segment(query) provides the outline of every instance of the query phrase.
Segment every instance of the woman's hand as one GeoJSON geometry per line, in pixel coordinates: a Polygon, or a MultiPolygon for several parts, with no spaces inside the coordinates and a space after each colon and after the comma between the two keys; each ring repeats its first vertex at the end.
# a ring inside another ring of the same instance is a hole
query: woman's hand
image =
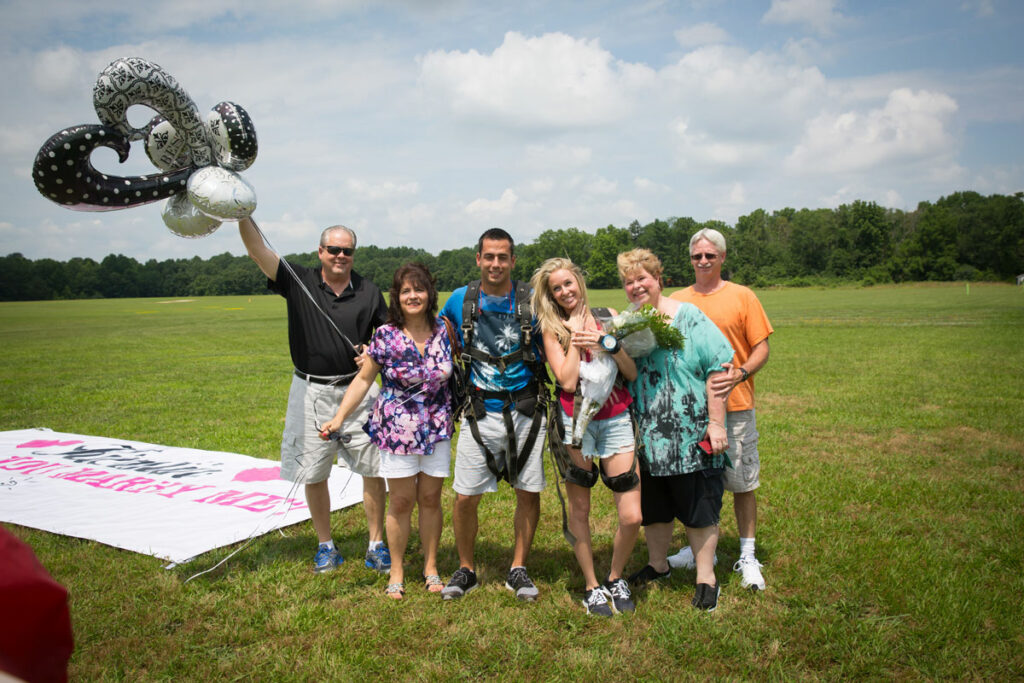
{"type": "Polygon", "coordinates": [[[322,440],[326,441],[330,439],[330,434],[339,431],[343,422],[336,417],[323,424],[319,435],[322,440]]]}
{"type": "Polygon", "coordinates": [[[571,336],[571,344],[579,349],[594,349],[598,348],[600,340],[603,335],[602,332],[594,330],[582,330],[580,331],[574,331],[571,336]]]}
{"type": "Polygon", "coordinates": [[[724,426],[716,422],[710,422],[707,430],[713,453],[717,455],[726,451],[729,445],[727,432],[724,426]]]}

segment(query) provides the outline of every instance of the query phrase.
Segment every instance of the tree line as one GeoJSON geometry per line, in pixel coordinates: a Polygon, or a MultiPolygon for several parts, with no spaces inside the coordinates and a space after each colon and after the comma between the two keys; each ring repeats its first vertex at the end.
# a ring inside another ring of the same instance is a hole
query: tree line
{"type": "MultiPolygon", "coordinates": [[[[912,212],[884,208],[873,202],[856,201],[833,209],[783,209],[769,213],[761,208],[739,218],[734,226],[713,220],[700,223],[691,218],[658,219],[643,226],[637,220],[626,227],[606,226],[591,233],[575,228],[546,230],[531,243],[517,245],[515,278],[526,279],[548,257],[564,255],[583,267],[591,288],[619,287],[615,258],[618,253],[638,246],[649,248],[663,260],[665,281],[672,287],[694,282],[687,246],[691,236],[702,228],[713,227],[725,235],[728,245],[725,277],[755,287],[778,285],[801,286],[839,282],[882,283],[933,280],[1007,280],[1024,271],[1024,194],[983,196],[969,190],[921,204],[912,212]]],[[[266,294],[266,279],[248,257],[225,253],[212,257],[139,262],[125,255],[109,255],[98,262],[89,258],[29,260],[18,252],[0,258],[0,301],[99,298],[266,294]]],[[[440,291],[450,291],[480,276],[475,263],[475,244],[433,255],[421,248],[359,246],[355,269],[386,291],[396,268],[407,261],[422,261],[435,274],[440,291]]],[[[315,252],[287,255],[288,260],[307,265],[318,265],[315,252]]]]}

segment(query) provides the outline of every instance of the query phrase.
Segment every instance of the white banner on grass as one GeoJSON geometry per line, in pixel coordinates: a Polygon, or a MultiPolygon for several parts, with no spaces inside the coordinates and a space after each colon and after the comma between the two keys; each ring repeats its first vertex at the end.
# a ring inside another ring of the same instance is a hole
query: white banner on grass
{"type": "MultiPolygon", "coordinates": [[[[105,544],[178,562],[213,549],[310,518],[302,487],[279,479],[279,463],[238,454],[171,447],[126,440],[52,432],[44,428],[0,432],[0,521],[41,529],[54,533],[95,540],[105,544]]],[[[349,470],[334,465],[330,480],[332,510],[362,502],[362,478],[349,470]]]]}

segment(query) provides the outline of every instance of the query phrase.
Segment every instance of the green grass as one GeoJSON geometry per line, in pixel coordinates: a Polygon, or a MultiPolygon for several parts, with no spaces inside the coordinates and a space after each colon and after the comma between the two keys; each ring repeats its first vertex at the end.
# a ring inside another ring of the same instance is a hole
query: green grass
{"type": "MultiPolygon", "coordinates": [[[[309,572],[314,540],[309,523],[259,538],[217,571],[183,585],[184,579],[212,565],[231,549],[216,550],[169,572],[158,559],[13,525],[70,595],[76,647],[70,667],[73,679],[352,679],[379,675],[428,680],[475,677],[544,680],[719,678],[1020,679],[1024,670],[1024,523],[1024,291],[1007,285],[908,286],[758,291],[775,327],[770,362],[756,380],[763,465],[758,546],[769,588],[763,594],[745,592],[730,569],[738,554],[735,522],[727,496],[717,570],[724,588],[717,613],[699,615],[690,606],[694,573],[678,570],[668,582],[639,595],[637,614],[606,620],[586,617],[579,603],[583,583],[570,550],[561,537],[558,503],[550,484],[542,497],[542,516],[529,567],[542,596],[536,605],[519,604],[501,585],[511,554],[513,496],[506,486],[483,501],[477,559],[485,586],[459,602],[444,603],[409,581],[406,600],[397,605],[382,597],[386,579],[362,568],[366,522],[360,507],[334,514],[335,537],[348,561],[331,576],[309,572]]],[[[277,458],[290,370],[282,299],[263,296],[206,298],[183,303],[124,300],[0,304],[1,429],[38,427],[277,458]]],[[[593,521],[599,572],[606,570],[615,523],[610,494],[599,484],[594,490],[593,521]]],[[[450,519],[452,492],[447,488],[440,565],[448,573],[457,568],[450,519]]],[[[624,306],[621,291],[592,292],[593,305],[624,306]]],[[[412,578],[423,570],[414,532],[406,572],[412,578]]],[[[641,540],[628,568],[638,569],[646,559],[641,540]]]]}

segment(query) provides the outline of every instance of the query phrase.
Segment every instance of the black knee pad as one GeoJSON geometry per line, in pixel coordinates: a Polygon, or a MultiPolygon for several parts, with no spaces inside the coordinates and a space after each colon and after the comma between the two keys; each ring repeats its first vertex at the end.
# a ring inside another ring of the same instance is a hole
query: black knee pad
{"type": "Polygon", "coordinates": [[[639,485],[640,480],[634,469],[633,470],[613,477],[609,477],[605,476],[603,470],[601,473],[602,480],[605,486],[614,492],[624,492],[632,490],[639,485]]]}
{"type": "Polygon", "coordinates": [[[565,481],[585,488],[592,488],[595,484],[598,477],[598,473],[596,469],[586,470],[582,469],[571,463],[570,463],[567,469],[565,477],[565,481]]]}

